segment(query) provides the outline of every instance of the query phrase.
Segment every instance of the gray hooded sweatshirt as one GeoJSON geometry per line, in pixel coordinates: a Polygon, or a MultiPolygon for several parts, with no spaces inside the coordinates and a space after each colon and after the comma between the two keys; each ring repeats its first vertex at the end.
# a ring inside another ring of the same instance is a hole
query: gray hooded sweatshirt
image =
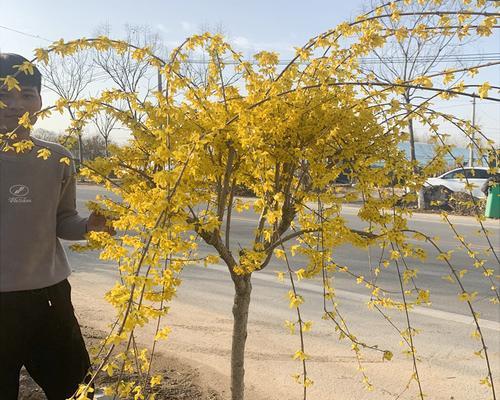
{"type": "Polygon", "coordinates": [[[76,192],[75,169],[73,162],[68,165],[59,161],[63,156],[72,159],[71,153],[61,145],[32,138],[35,145],[30,152],[18,154],[0,151],[0,292],[5,292],[37,289],[53,285],[67,278],[71,271],[63,248],[59,239],[78,240],[84,239],[87,219],[79,216],[76,210],[76,192]],[[52,154],[46,161],[37,157],[37,152],[42,148],[48,148],[52,154]]]}

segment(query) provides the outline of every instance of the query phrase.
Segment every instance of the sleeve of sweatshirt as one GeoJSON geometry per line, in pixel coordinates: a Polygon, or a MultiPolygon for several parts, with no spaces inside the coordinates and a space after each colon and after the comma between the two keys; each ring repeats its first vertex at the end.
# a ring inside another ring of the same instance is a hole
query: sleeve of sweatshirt
{"type": "Polygon", "coordinates": [[[80,217],[76,209],[76,172],[73,162],[71,162],[70,166],[64,166],[64,178],[62,184],[61,192],[57,212],[57,237],[67,240],[83,240],[86,232],[86,228],[87,218],[80,217]]]}

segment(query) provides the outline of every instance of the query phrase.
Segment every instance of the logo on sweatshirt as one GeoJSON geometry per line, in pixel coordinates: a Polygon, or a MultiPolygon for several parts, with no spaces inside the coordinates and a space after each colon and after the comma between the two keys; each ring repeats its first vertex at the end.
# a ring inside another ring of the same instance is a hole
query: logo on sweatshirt
{"type": "Polygon", "coordinates": [[[9,188],[9,192],[12,196],[13,197],[9,197],[9,202],[12,203],[31,203],[31,198],[27,197],[30,191],[28,186],[21,184],[16,184],[18,185],[14,185],[9,188]]]}

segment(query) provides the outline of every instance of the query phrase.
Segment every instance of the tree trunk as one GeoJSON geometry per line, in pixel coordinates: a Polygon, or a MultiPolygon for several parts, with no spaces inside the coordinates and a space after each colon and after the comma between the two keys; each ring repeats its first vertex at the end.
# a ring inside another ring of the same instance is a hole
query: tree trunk
{"type": "Polygon", "coordinates": [[[108,144],[108,138],[106,137],[104,137],[105,143],[105,157],[107,158],[109,157],[108,144]]]}
{"type": "Polygon", "coordinates": [[[83,163],[83,145],[82,136],[80,132],[79,131],[78,135],[79,157],[79,168],[81,168],[83,163]]]}
{"type": "Polygon", "coordinates": [[[245,348],[247,336],[247,329],[248,315],[252,289],[251,280],[251,275],[238,275],[231,273],[235,289],[235,293],[233,307],[233,329],[231,359],[231,400],[244,400],[244,376],[245,372],[244,368],[245,352],[245,348]]]}
{"type": "MultiPolygon", "coordinates": [[[[76,166],[77,172],[82,168],[83,160],[83,148],[82,133],[81,128],[78,132],[78,160],[79,164],[76,166]]],[[[68,107],[67,109],[70,115],[72,121],[75,121],[75,116],[71,107],[68,107]]]]}
{"type": "MultiPolygon", "coordinates": [[[[413,120],[411,117],[408,122],[409,134],[410,138],[409,142],[410,146],[410,161],[415,162],[417,161],[416,154],[415,139],[414,135],[413,120]]],[[[425,203],[424,192],[423,187],[417,191],[417,206],[419,210],[425,210],[425,203]]],[[[416,164],[414,167],[414,173],[419,174],[420,172],[416,164]]],[[[406,103],[409,104],[409,102],[406,103]]]]}
{"type": "Polygon", "coordinates": [[[415,162],[416,160],[416,153],[415,142],[413,124],[413,120],[411,117],[408,121],[409,134],[410,138],[409,142],[410,146],[410,161],[415,162]]]}

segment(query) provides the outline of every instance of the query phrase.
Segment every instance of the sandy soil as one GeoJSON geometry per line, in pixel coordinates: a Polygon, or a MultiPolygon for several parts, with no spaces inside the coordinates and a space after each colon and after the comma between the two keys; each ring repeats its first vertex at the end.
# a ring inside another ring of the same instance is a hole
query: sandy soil
{"type": "MultiPolygon", "coordinates": [[[[418,398],[415,384],[408,390],[401,394],[411,374],[411,359],[395,356],[391,363],[383,362],[379,354],[367,353],[363,366],[375,386],[372,392],[363,388],[357,362],[347,343],[338,344],[332,336],[312,332],[307,342],[307,351],[313,358],[308,364],[308,372],[316,383],[309,389],[308,399],[327,400],[370,400],[393,399],[407,400],[418,398]]],[[[217,393],[221,400],[230,399],[229,376],[230,344],[232,324],[231,314],[223,315],[207,311],[210,307],[199,307],[182,303],[176,300],[172,304],[166,323],[173,328],[171,335],[159,348],[162,357],[157,368],[174,368],[180,364],[195,377],[195,383],[207,393],[217,393]]],[[[302,387],[294,382],[290,375],[301,371],[300,364],[290,358],[298,348],[298,337],[286,334],[281,328],[283,321],[270,324],[253,317],[249,325],[246,358],[246,400],[283,400],[302,399],[302,387]]],[[[452,400],[489,399],[488,391],[477,386],[478,377],[471,377],[466,365],[474,356],[457,348],[456,354],[440,354],[438,349],[426,355],[422,355],[423,362],[430,362],[430,367],[426,368],[422,378],[427,398],[435,400],[452,400]],[[452,368],[451,363],[463,363],[464,367],[452,368]]],[[[112,322],[113,310],[103,299],[103,294],[109,287],[109,282],[100,282],[98,274],[81,272],[72,275],[73,299],[80,323],[103,331],[107,331],[107,323],[112,322]]],[[[150,343],[154,328],[145,326],[138,339],[144,343],[150,343]]],[[[455,328],[450,324],[450,332],[455,328]]]]}
{"type": "MultiPolygon", "coordinates": [[[[168,340],[159,342],[158,352],[159,356],[156,360],[156,368],[162,370],[169,369],[178,374],[187,374],[191,384],[197,388],[202,394],[184,399],[217,400],[225,400],[230,398],[229,366],[230,348],[230,332],[232,321],[220,321],[216,315],[210,315],[200,310],[189,307],[183,307],[179,304],[169,314],[167,324],[172,327],[173,331],[168,340]],[[192,315],[197,315],[196,322],[191,319],[192,315]]],[[[114,310],[103,298],[104,292],[110,288],[106,283],[92,281],[94,274],[72,274],[70,279],[72,283],[72,296],[76,313],[81,325],[91,327],[100,331],[107,331],[109,322],[113,320],[114,310]]],[[[153,335],[153,326],[146,326],[138,335],[138,340],[145,344],[151,343],[151,339],[153,335]]],[[[267,400],[268,396],[248,386],[246,395],[248,400],[267,400]]]]}

